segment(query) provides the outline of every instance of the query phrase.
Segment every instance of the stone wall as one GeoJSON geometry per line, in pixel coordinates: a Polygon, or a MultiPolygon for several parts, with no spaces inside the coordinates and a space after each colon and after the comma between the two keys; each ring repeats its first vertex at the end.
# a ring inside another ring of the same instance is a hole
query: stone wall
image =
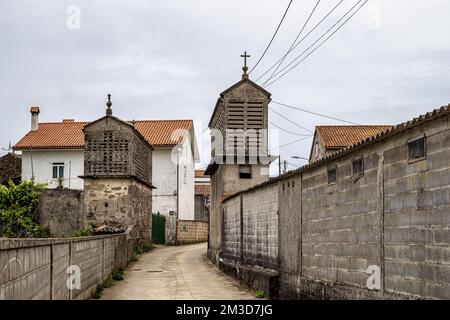
{"type": "Polygon", "coordinates": [[[126,227],[133,226],[132,236],[139,239],[150,241],[151,237],[152,199],[152,189],[146,185],[140,183],[132,179],[85,179],[85,196],[84,201],[86,209],[86,215],[85,224],[93,224],[100,225],[106,222],[117,222],[126,227]]]}
{"type": "Polygon", "coordinates": [[[126,233],[114,235],[98,236],[78,238],[52,239],[10,239],[0,240],[0,300],[75,300],[88,299],[98,284],[102,281],[115,269],[126,266],[131,257],[133,243],[126,233]],[[70,275],[68,271],[70,266],[79,267],[81,272],[81,288],[70,290],[66,283],[70,275]]]}
{"type": "Polygon", "coordinates": [[[47,189],[42,192],[39,199],[39,210],[38,220],[39,224],[49,228],[51,235],[55,237],[60,237],[69,235],[84,228],[84,191],[65,189],[47,189]]]}
{"type": "Polygon", "coordinates": [[[22,161],[21,156],[12,153],[8,153],[8,154],[0,158],[0,184],[7,184],[11,179],[14,183],[18,183],[20,181],[22,170],[22,161]]]}
{"type": "Polygon", "coordinates": [[[254,190],[238,194],[227,199],[222,202],[223,225],[222,248],[222,257],[227,260],[247,265],[257,266],[269,269],[278,269],[278,191],[276,183],[265,185],[254,190]]]}
{"type": "Polygon", "coordinates": [[[203,221],[187,220],[177,220],[177,244],[184,244],[204,242],[208,241],[208,223],[203,221]]]}
{"type": "Polygon", "coordinates": [[[380,142],[368,145],[285,176],[278,184],[279,202],[280,264],[280,294],[282,298],[323,299],[386,299],[425,298],[450,299],[450,127],[448,115],[398,133],[380,142]],[[408,142],[426,136],[426,157],[413,161],[408,159],[408,142]],[[353,175],[351,161],[360,157],[364,158],[364,171],[362,175],[353,175]],[[327,168],[337,167],[337,183],[328,183],[327,168]],[[368,282],[369,278],[379,279],[379,286],[371,286],[374,282],[368,282]]]}

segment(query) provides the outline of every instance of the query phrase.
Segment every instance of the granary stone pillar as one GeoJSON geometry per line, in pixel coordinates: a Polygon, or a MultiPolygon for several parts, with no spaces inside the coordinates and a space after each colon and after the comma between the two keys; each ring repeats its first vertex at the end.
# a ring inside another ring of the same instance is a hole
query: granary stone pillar
{"type": "Polygon", "coordinates": [[[131,235],[137,239],[147,241],[151,240],[152,194],[152,147],[132,125],[113,116],[111,107],[110,94],[108,99],[106,116],[89,124],[84,128],[85,142],[84,168],[85,192],[84,200],[86,216],[84,220],[86,225],[91,224],[97,226],[112,224],[119,224],[125,228],[132,227],[131,235]]]}

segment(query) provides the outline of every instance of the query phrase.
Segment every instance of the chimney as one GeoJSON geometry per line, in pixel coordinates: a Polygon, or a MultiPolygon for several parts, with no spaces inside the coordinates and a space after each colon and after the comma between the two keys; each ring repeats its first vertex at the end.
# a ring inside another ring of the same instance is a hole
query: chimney
{"type": "Polygon", "coordinates": [[[37,131],[39,126],[39,115],[40,111],[39,107],[33,106],[32,106],[30,110],[31,116],[31,131],[37,131]]]}

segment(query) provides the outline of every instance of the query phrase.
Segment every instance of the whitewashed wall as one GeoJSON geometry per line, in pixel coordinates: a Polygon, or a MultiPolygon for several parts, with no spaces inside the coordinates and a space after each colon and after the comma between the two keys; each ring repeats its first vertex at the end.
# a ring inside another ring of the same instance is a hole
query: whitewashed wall
{"type": "Polygon", "coordinates": [[[78,177],[84,174],[83,150],[38,150],[34,151],[22,151],[22,179],[26,180],[30,180],[32,176],[32,165],[36,183],[46,183],[50,189],[58,187],[58,180],[52,177],[53,170],[52,163],[59,162],[64,164],[64,178],[63,185],[68,188],[80,190],[84,189],[84,181],[78,177]]]}

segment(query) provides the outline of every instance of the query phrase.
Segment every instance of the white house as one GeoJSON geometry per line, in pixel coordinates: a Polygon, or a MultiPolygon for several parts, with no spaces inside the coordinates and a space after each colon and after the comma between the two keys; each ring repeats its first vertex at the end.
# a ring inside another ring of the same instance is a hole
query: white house
{"type": "MultiPolygon", "coordinates": [[[[199,162],[199,154],[192,120],[145,120],[131,122],[150,144],[154,147],[153,156],[153,179],[152,183],[157,189],[153,191],[153,211],[166,215],[178,213],[178,220],[194,220],[194,190],[195,162],[199,162]]],[[[31,130],[14,146],[15,150],[22,152],[22,179],[29,180],[33,177],[36,182],[48,184],[48,188],[55,188],[61,185],[67,188],[83,190],[85,182],[80,178],[84,173],[84,137],[83,128],[89,122],[77,122],[71,119],[65,119],[60,122],[46,123],[39,123],[38,119],[41,110],[37,107],[31,107],[31,130]]]]}

